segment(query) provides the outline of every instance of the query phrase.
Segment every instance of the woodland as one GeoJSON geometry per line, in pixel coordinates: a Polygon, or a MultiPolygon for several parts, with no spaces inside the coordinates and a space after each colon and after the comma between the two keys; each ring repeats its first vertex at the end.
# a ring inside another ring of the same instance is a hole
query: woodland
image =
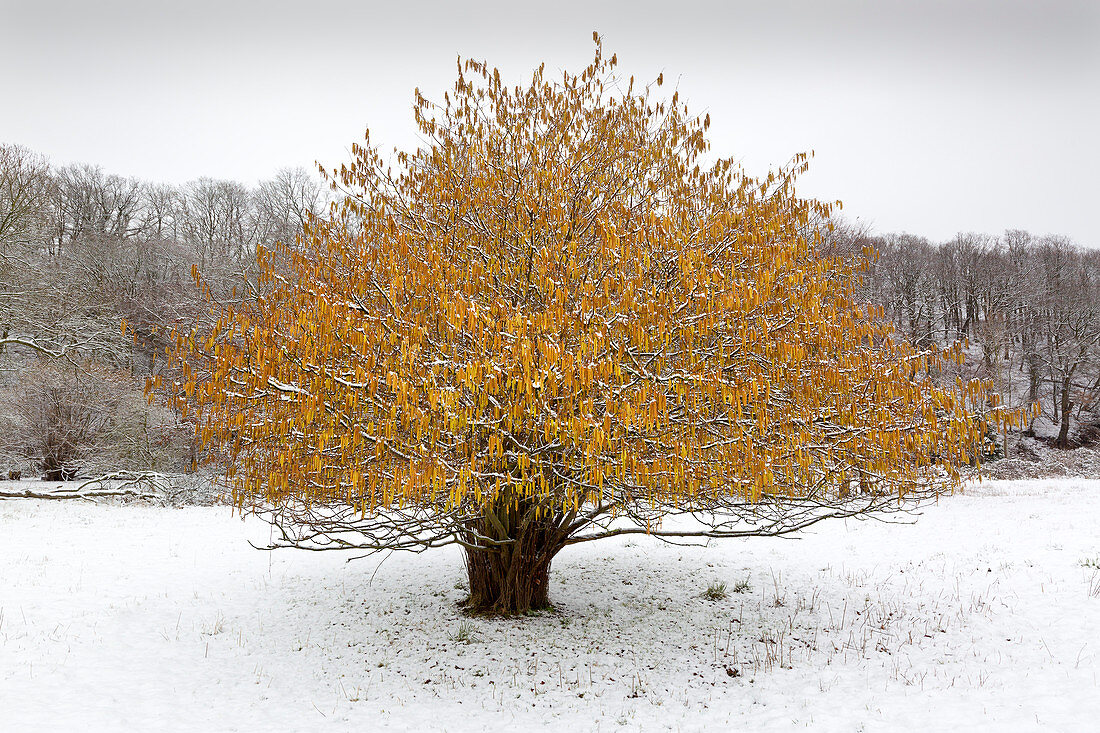
{"type": "MultiPolygon", "coordinates": [[[[30,477],[91,476],[116,469],[188,471],[198,459],[187,429],[169,409],[149,405],[143,396],[144,378],[158,370],[168,330],[204,308],[190,271],[199,266],[209,287],[228,294],[255,279],[257,246],[293,240],[309,216],[322,211],[330,195],[316,175],[304,170],[285,170],[251,187],[235,181],[203,179],[176,186],[124,178],[90,165],[58,166],[20,145],[4,144],[0,156],[0,469],[30,477]],[[119,329],[124,319],[140,335],[136,340],[119,329]]],[[[905,337],[920,345],[965,345],[964,373],[990,380],[1007,405],[1039,405],[1023,430],[1059,447],[1090,445],[1097,439],[1097,400],[1100,395],[1100,255],[1064,237],[1012,230],[999,234],[963,233],[940,243],[912,233],[877,233],[840,223],[829,245],[851,251],[875,251],[860,279],[862,292],[905,337]]]]}

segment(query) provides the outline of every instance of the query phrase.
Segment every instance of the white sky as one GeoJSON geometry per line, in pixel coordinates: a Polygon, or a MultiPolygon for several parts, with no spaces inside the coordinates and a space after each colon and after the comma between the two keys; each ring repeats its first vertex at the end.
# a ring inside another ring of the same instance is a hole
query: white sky
{"type": "Polygon", "coordinates": [[[846,213],[885,231],[911,231],[941,241],[960,231],[1000,232],[1008,227],[1068,235],[1083,245],[1100,248],[1100,145],[1100,1],[822,0],[627,2],[358,2],[314,0],[291,2],[68,0],[0,0],[0,142],[24,144],[59,163],[88,162],[123,175],[177,183],[205,175],[254,183],[284,166],[338,165],[368,125],[375,144],[409,146],[415,143],[410,103],[415,85],[435,99],[453,83],[456,55],[486,59],[514,83],[524,81],[541,60],[551,69],[579,70],[592,58],[591,31],[603,34],[605,53],[618,53],[622,73],[649,80],[662,70],[697,112],[710,111],[714,152],[739,157],[756,174],[804,149],[817,152],[799,193],[844,201],[846,213]]]}

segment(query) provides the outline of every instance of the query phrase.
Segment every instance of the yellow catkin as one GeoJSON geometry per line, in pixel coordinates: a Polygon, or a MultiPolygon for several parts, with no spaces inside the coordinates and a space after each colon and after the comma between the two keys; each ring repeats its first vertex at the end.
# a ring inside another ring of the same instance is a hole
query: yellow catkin
{"type": "Polygon", "coordinates": [[[593,502],[686,504],[701,496],[803,495],[811,489],[841,495],[851,476],[876,476],[899,492],[935,480],[936,461],[949,467],[967,461],[986,421],[1001,426],[1016,418],[986,403],[983,384],[938,388],[927,376],[954,353],[918,355],[854,294],[859,259],[823,258],[815,250],[835,204],[797,198],[792,184],[808,163],[805,155],[760,179],[744,175],[733,158],[707,163],[706,121],[690,116],[680,104],[655,113],[649,91],[623,93],[612,104],[601,83],[612,70],[600,50],[590,68],[552,84],[537,76],[517,94],[491,83],[493,71],[473,64],[431,118],[419,104],[414,113],[424,147],[399,154],[397,171],[368,144],[354,146],[352,163],[328,174],[331,182],[350,194],[324,218],[313,218],[299,242],[256,253],[262,294],[229,310],[210,300],[215,325],[173,335],[168,362],[179,378],[152,383],[192,418],[209,455],[232,462],[237,503],[340,496],[369,514],[394,503],[421,503],[441,511],[496,502],[504,495],[541,503],[549,513],[574,511],[593,502]]]}

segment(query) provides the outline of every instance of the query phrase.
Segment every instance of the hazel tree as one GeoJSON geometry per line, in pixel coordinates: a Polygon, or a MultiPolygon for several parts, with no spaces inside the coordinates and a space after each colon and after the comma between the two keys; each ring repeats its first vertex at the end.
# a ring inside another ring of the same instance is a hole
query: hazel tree
{"type": "MultiPolygon", "coordinates": [[[[266,515],[280,531],[279,544],[315,549],[421,550],[455,544],[465,549],[472,612],[516,613],[547,606],[550,562],[566,546],[629,534],[647,534],[672,542],[793,533],[823,519],[900,509],[902,500],[951,488],[980,436],[975,410],[987,406],[981,384],[939,389],[926,375],[954,353],[914,349],[892,333],[877,311],[854,298],[856,260],[821,253],[834,205],[798,198],[793,187],[807,155],[759,179],[709,152],[709,117],[693,117],[677,95],[656,100],[662,77],[644,88],[618,76],[596,37],[596,58],[584,71],[549,80],[540,66],[526,87],[508,87],[485,62],[460,61],[457,83],[437,106],[417,93],[414,114],[423,145],[385,159],[369,141],[352,147],[353,160],[327,174],[342,202],[307,223],[297,245],[258,251],[259,286],[253,299],[222,307],[211,297],[214,325],[173,334],[172,365],[180,379],[151,382],[191,417],[209,454],[225,461],[239,509],[266,515]]],[[[985,419],[1011,419],[994,408],[985,419]]]]}

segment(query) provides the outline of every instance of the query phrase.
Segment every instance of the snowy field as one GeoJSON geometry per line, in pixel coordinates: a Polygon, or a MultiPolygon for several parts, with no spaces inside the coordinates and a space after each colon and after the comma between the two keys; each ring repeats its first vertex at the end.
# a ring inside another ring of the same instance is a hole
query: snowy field
{"type": "Polygon", "coordinates": [[[568,548],[553,565],[551,594],[558,611],[518,620],[465,619],[454,605],[463,595],[464,571],[457,551],[346,562],[339,553],[256,552],[246,540],[266,541],[267,526],[233,517],[225,507],[183,508],[20,500],[0,503],[0,731],[155,730],[221,731],[534,730],[883,730],[1096,731],[1100,718],[1100,481],[1064,479],[986,483],[927,507],[915,526],[849,521],[823,525],[798,540],[756,539],[686,549],[638,539],[568,548]],[[726,597],[710,600],[703,592],[724,582],[726,597]]]}

